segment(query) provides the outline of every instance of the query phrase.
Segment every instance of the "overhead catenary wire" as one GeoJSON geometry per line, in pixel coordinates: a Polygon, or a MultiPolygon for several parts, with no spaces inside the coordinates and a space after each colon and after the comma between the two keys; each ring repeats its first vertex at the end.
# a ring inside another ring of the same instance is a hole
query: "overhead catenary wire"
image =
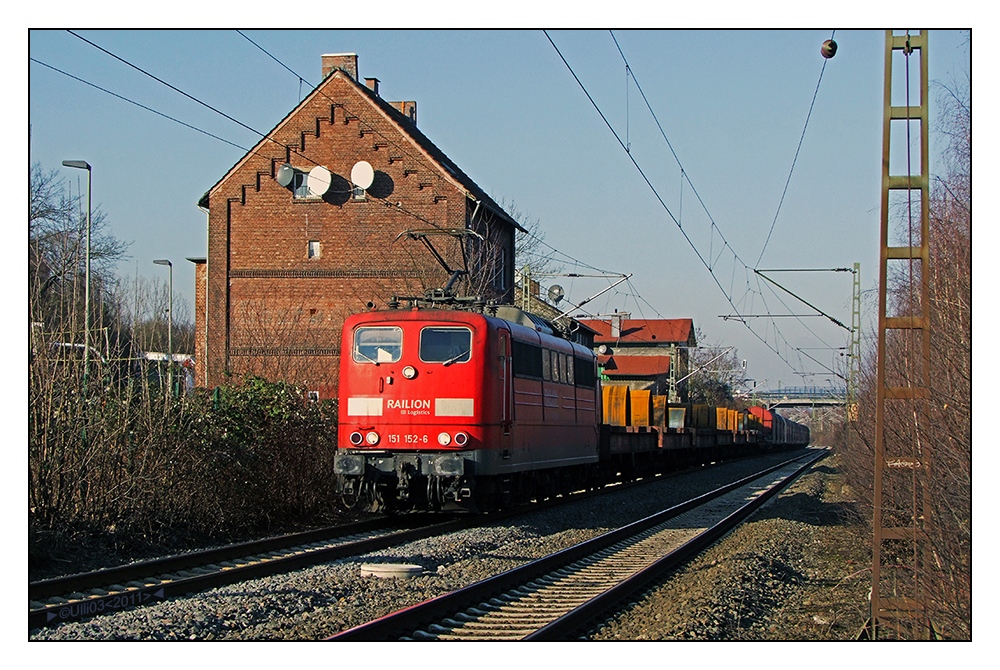
{"type": "MultiPolygon", "coordinates": [[[[688,242],[699,256],[699,258],[712,275],[716,283],[729,300],[731,305],[733,302],[732,297],[737,274],[737,266],[734,265],[732,269],[732,276],[729,282],[730,286],[728,290],[724,288],[721,282],[715,275],[723,258],[731,254],[741,264],[746,266],[732,247],[725,238],[722,232],[713,220],[713,228],[722,240],[722,248],[716,253],[713,249],[713,253],[707,261],[700,254],[689,237],[688,242]]],[[[173,85],[154,75],[130,63],[126,60],[115,55],[106,49],[95,44],[92,41],[82,37],[71,31],[68,31],[72,34],[105,53],[134,68],[162,84],[183,95],[203,105],[215,113],[219,114],[244,128],[245,128],[270,141],[275,142],[281,146],[285,147],[285,145],[271,138],[266,134],[256,130],[244,123],[209,104],[199,100],[193,96],[183,91],[178,87],[173,85]]],[[[148,111],[152,112],[170,120],[207,135],[213,138],[231,145],[244,151],[248,151],[247,149],[239,145],[207,132],[162,113],[133,101],[95,85],[68,74],[57,69],[53,68],[57,71],[62,73],[67,76],[77,79],[83,83],[93,86],[104,92],[119,98],[125,101],[138,106],[148,111]]],[[[305,79],[299,75],[293,70],[285,65],[277,58],[241,31],[238,31],[240,35],[250,43],[262,51],[270,58],[286,69],[290,73],[301,81],[305,81],[305,79]]],[[[641,87],[636,79],[635,74],[631,67],[626,60],[627,75],[636,85],[638,91],[642,97],[650,111],[652,113],[651,105],[641,87]]],[[[704,206],[704,202],[694,186],[683,166],[681,166],[682,183],[687,183],[692,190],[692,192],[697,198],[707,213],[707,207],[704,206]]],[[[678,226],[686,238],[687,235],[680,223],[679,218],[675,216],[661,199],[661,203],[668,214],[678,226]]],[[[623,146],[627,153],[631,154],[630,147],[632,138],[627,138],[623,146]]],[[[657,119],[657,125],[660,126],[660,131],[669,147],[670,145],[665,132],[657,119]]],[[[635,159],[630,156],[637,169],[643,174],[643,178],[646,178],[641,167],[638,164],[635,159]]],[[[647,183],[659,199],[659,194],[647,178],[647,183]]],[[[582,262],[567,255],[570,258],[576,263],[588,267],[592,267],[582,262]]],[[[638,296],[638,292],[635,287],[630,285],[631,290],[638,296]]],[[[563,254],[550,245],[545,245],[560,254],[563,254]]],[[[600,114],[600,109],[592,99],[591,100],[600,114]]],[[[624,60],[624,55],[619,45],[619,51],[622,55],[624,60]]],[[[608,127],[615,133],[609,122],[608,127]]],[[[744,298],[749,294],[752,298],[753,293],[745,294],[744,298]]],[[[581,83],[581,87],[586,93],[586,90],[581,83]]],[[[671,152],[673,153],[673,147],[670,147],[671,152]]],[[[764,342],[770,347],[769,342],[764,342]]],[[[760,336],[755,333],[760,340],[760,336]]],[[[47,65],[43,64],[47,67],[52,67],[47,65]]],[[[617,133],[615,138],[618,139],[617,133]]],[[[553,41],[549,37],[550,42],[553,41]]],[[[552,47],[555,47],[554,42],[552,47]]],[[[568,62],[566,67],[569,67],[568,62]]],[[[572,73],[572,68],[569,69],[572,73]]],[[[607,119],[604,120],[607,124],[607,119]]],[[[618,142],[621,143],[621,138],[618,142]]],[[[617,46],[617,39],[615,41],[617,46]]],[[[602,112],[602,118],[604,116],[602,112]]]]}
{"type": "MultiPolygon", "coordinates": [[[[806,118],[781,196],[770,228],[767,236],[764,242],[759,256],[755,264],[755,268],[759,266],[775,227],[781,208],[788,190],[795,167],[805,136],[815,104],[826,67],[830,59],[824,58],[823,63],[806,118]]],[[[830,37],[831,41],[836,31],[834,30],[830,37]]]]}
{"type": "MultiPolygon", "coordinates": [[[[625,144],[592,96],[557,46],[547,31],[543,31],[549,42],[606,125],[622,148],[661,206],[680,231],[685,240],[702,264],[708,271],[713,280],[734,310],[738,311],[731,296],[722,285],[714,271],[713,264],[708,261],[697,247],[680,222],[667,205],[631,151],[626,150],[625,144]]],[[[760,341],[794,370],[794,366],[768,341],[744,322],[750,332],[760,341]]],[[[725,247],[732,248],[724,238],[725,247]]],[[[739,260],[734,251],[734,257],[739,260]]]]}
{"type": "Polygon", "coordinates": [[[195,131],[203,134],[246,152],[250,150],[247,148],[192,125],[138,102],[62,70],[32,57],[28,57],[30,61],[47,68],[114,97],[195,131]]]}
{"type": "MultiPolygon", "coordinates": [[[[268,133],[264,133],[188,93],[103,47],[71,30],[66,31],[98,50],[138,71],[146,76],[231,121],[266,140],[292,152],[315,165],[320,164],[297,149],[276,140],[268,133]]],[[[80,80],[85,83],[140,107],[227,143],[248,153],[258,153],[173,118],[90,83],[80,80]]],[[[440,225],[396,204],[397,210],[439,229],[440,225]]],[[[295,76],[304,81],[302,77],[289,68],[255,42],[239,32],[249,41],[295,76]]],[[[380,198],[382,202],[388,206],[396,205],[385,198],[380,198]]],[[[333,100],[324,94],[325,98],[336,104],[345,105],[333,100]]],[[[60,72],[75,79],[80,79],[61,71],[60,72]]],[[[51,66],[45,66],[58,71],[51,66]]],[[[374,132],[371,127],[368,132],[374,132]]],[[[382,133],[376,133],[383,137],[382,133]]]]}
{"type": "MultiPolygon", "coordinates": [[[[681,172],[682,185],[687,183],[698,200],[711,225],[710,248],[707,262],[685,231],[680,219],[676,217],[664,206],[673,221],[681,231],[685,239],[706,268],[721,291],[735,311],[739,313],[739,309],[734,301],[735,286],[737,279],[737,264],[742,265],[746,274],[744,296],[738,302],[743,303],[748,297],[756,294],[763,295],[760,291],[754,291],[751,287],[751,282],[755,281],[760,286],[760,277],[754,277],[753,269],[741,259],[739,255],[729,242],[709,211],[704,201],[699,194],[668,138],[665,131],[635,75],[635,71],[629,63],[620,44],[612,31],[609,31],[617,49],[625,65],[627,75],[635,84],[638,91],[642,97],[650,114],[681,172]],[[734,262],[731,270],[730,287],[728,291],[723,287],[716,275],[716,270],[721,260],[731,253],[734,262]],[[717,252],[714,247],[716,234],[721,239],[721,245],[717,252]]],[[[791,367],[795,369],[788,357],[781,354],[777,349],[779,337],[788,346],[787,339],[782,336],[776,324],[772,320],[771,324],[776,342],[773,347],[770,343],[766,334],[763,338],[747,321],[740,319],[752,334],[781,358],[791,367]]],[[[594,100],[561,53],[546,31],[546,36],[576,80],[609,128],[621,145],[621,140],[614,131],[607,119],[594,100]]],[[[628,146],[627,151],[631,160],[663,206],[663,201],[641,169],[628,146]]],[[[809,117],[811,115],[819,88],[818,81],[810,108],[809,117]]],[[[800,149],[805,133],[805,127],[798,143],[800,149]]],[[[787,192],[791,177],[791,170],[784,190],[787,192]]],[[[815,332],[802,324],[811,333],[819,339],[815,332]]],[[[783,300],[778,300],[787,308],[783,300]]],[[[773,287],[766,288],[773,292],[773,287]]],[[[808,127],[808,116],[805,126],[808,127]]],[[[796,150],[796,159],[799,154],[796,150]]],[[[683,187],[680,194],[683,195],[683,187]]],[[[772,222],[772,232],[774,226],[772,222]]]]}
{"type": "MultiPolygon", "coordinates": [[[[94,48],[136,70],[155,81],[266,140],[292,151],[303,158],[317,165],[303,153],[276,140],[269,135],[250,126],[212,105],[203,101],[152,73],[71,30],[66,31],[94,48]]],[[[237,148],[252,154],[252,150],[179,120],[149,107],[32,58],[35,62],[122,100],[237,148]]],[[[266,49],[243,32],[238,30],[241,36],[299,80],[314,88],[313,84],[297,73],[266,49]]],[[[441,226],[421,215],[385,198],[380,198],[384,204],[425,223],[433,227],[441,226]]],[[[544,245],[557,254],[565,257],[579,266],[588,268],[606,274],[613,274],[608,271],[590,265],[558,250],[535,236],[529,234],[535,241],[544,245]]],[[[391,142],[391,140],[368,123],[365,132],[371,132],[391,142]]],[[[347,108],[343,102],[334,100],[320,90],[319,94],[331,102],[347,108]]],[[[400,150],[410,153],[405,147],[397,146],[400,150]]],[[[619,277],[623,273],[612,273],[619,277]]],[[[399,143],[393,142],[394,147],[399,143]]]]}

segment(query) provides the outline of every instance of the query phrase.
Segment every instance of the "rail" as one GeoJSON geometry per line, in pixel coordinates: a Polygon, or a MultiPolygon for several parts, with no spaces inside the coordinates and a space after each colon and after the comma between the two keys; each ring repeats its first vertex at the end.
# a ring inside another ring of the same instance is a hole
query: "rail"
{"type": "Polygon", "coordinates": [[[331,636],[330,640],[343,641],[515,639],[524,640],[566,639],[572,632],[673,567],[686,560],[728,532],[828,452],[824,451],[790,460],[606,534],[451,593],[435,598],[331,636]],[[761,479],[776,473],[781,476],[762,487],[761,479]],[[705,517],[714,517],[707,525],[705,517]]]}

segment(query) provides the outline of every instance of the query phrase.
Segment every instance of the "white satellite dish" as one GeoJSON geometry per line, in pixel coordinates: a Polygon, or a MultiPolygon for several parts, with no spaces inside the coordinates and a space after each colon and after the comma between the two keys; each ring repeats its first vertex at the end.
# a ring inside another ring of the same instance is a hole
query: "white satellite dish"
{"type": "Polygon", "coordinates": [[[353,184],[363,189],[368,189],[372,184],[374,180],[374,171],[371,165],[365,161],[358,161],[353,167],[351,173],[351,180],[353,184]]]}
{"type": "Polygon", "coordinates": [[[547,294],[550,301],[557,305],[564,297],[564,292],[563,288],[559,285],[552,285],[548,290],[547,294]]]}
{"type": "Polygon", "coordinates": [[[322,166],[315,166],[309,173],[307,180],[307,186],[311,194],[318,196],[324,195],[330,188],[332,181],[332,177],[330,171],[326,168],[322,166]]]}
{"type": "Polygon", "coordinates": [[[295,170],[290,163],[285,163],[278,167],[275,176],[275,180],[283,187],[288,187],[292,182],[295,172],[295,170]]]}

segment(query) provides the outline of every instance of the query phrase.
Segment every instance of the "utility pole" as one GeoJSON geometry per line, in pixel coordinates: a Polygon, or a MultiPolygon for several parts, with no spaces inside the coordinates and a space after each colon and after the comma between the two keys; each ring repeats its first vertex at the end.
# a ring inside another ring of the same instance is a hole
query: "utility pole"
{"type": "Polygon", "coordinates": [[[930,399],[929,207],[928,76],[927,31],[898,35],[886,30],[885,53],[878,341],[875,454],[873,501],[872,585],[870,618],[861,636],[870,639],[931,639],[933,635],[925,586],[926,572],[934,568],[927,530],[932,520],[929,485],[932,456],[929,441],[921,439],[922,430],[928,425],[927,404],[930,399]],[[904,191],[905,201],[895,201],[906,213],[905,221],[910,240],[906,246],[890,246],[890,194],[904,191]],[[891,315],[888,297],[889,265],[893,261],[903,264],[898,274],[909,299],[891,315]],[[889,174],[892,128],[905,131],[906,175],[889,174]],[[906,97],[904,105],[892,105],[893,57],[898,51],[901,55],[906,97]],[[899,409],[889,416],[906,417],[913,431],[907,437],[892,433],[886,422],[887,408],[899,409]],[[910,66],[915,53],[919,56],[919,104],[911,103],[910,66]],[[914,175],[910,159],[912,122],[918,125],[920,157],[918,172],[914,175]],[[914,213],[914,192],[919,196],[918,213],[914,213]],[[887,348],[891,330],[893,348],[887,348]],[[919,227],[913,224],[919,215],[919,227]],[[894,361],[886,361],[891,352],[894,361]]]}
{"type": "Polygon", "coordinates": [[[168,267],[168,290],[169,294],[168,301],[168,336],[167,389],[167,397],[169,398],[173,393],[173,358],[172,335],[172,301],[173,297],[172,282],[172,262],[167,259],[157,259],[152,262],[158,265],[164,265],[168,267]]]}

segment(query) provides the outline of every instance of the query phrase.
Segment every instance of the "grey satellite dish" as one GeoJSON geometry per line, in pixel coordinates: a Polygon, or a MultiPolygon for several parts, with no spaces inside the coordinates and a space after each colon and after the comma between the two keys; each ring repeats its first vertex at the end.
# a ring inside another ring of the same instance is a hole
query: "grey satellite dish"
{"type": "Polygon", "coordinates": [[[307,185],[311,194],[318,196],[324,195],[329,189],[332,182],[332,177],[330,171],[326,168],[322,166],[315,166],[309,173],[307,180],[307,185]]]}
{"type": "Polygon", "coordinates": [[[606,355],[608,353],[609,349],[607,345],[601,344],[598,349],[598,353],[602,355],[606,355]]]}
{"type": "Polygon", "coordinates": [[[564,292],[563,288],[559,285],[554,285],[549,288],[547,295],[550,301],[557,305],[564,297],[564,292]]]}
{"type": "Polygon", "coordinates": [[[353,184],[363,189],[368,189],[372,184],[374,180],[374,171],[371,165],[365,161],[358,161],[353,167],[351,173],[351,180],[353,184]]]}
{"type": "Polygon", "coordinates": [[[296,170],[288,163],[284,163],[276,170],[275,180],[283,187],[288,187],[292,182],[296,170]]]}

